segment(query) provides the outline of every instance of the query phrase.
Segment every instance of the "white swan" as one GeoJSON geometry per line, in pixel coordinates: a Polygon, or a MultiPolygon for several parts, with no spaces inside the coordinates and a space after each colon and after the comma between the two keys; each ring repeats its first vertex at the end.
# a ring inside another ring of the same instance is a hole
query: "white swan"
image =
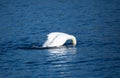
{"type": "Polygon", "coordinates": [[[42,47],[59,47],[63,45],[64,45],[64,43],[68,40],[72,40],[73,45],[75,46],[77,42],[76,43],[76,39],[73,35],[65,34],[67,33],[57,32],[53,32],[47,35],[48,36],[47,40],[43,45],[42,47]]]}

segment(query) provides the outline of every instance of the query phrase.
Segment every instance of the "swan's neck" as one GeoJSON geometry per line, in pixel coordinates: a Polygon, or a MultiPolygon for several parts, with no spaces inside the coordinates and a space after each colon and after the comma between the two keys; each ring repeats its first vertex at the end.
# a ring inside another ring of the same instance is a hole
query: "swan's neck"
{"type": "Polygon", "coordinates": [[[76,38],[72,35],[71,34],[70,39],[71,39],[74,46],[77,44],[76,38]]]}

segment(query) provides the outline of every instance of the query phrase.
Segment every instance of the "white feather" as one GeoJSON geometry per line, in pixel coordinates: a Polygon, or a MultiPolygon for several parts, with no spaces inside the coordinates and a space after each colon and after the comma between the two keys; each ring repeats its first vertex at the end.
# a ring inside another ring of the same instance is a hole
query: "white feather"
{"type": "Polygon", "coordinates": [[[66,41],[70,39],[72,40],[75,41],[73,42],[76,45],[76,38],[73,35],[70,35],[65,33],[61,33],[61,32],[52,32],[52,33],[48,34],[48,38],[47,38],[47,41],[43,44],[43,47],[59,47],[59,46],[62,46],[66,41]],[[73,40],[74,39],[74,40],[73,40]]]}

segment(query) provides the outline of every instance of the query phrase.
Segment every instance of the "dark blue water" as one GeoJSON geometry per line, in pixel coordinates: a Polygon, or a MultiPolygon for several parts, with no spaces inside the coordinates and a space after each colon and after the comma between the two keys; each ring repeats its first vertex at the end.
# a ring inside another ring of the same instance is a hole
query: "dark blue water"
{"type": "Polygon", "coordinates": [[[0,78],[119,78],[120,76],[120,0],[1,0],[0,3],[0,78]],[[46,39],[46,35],[51,32],[55,32],[55,31],[68,33],[76,36],[77,40],[77,46],[75,47],[52,49],[22,49],[19,47],[26,47],[30,48],[33,46],[41,46],[46,39]]]}

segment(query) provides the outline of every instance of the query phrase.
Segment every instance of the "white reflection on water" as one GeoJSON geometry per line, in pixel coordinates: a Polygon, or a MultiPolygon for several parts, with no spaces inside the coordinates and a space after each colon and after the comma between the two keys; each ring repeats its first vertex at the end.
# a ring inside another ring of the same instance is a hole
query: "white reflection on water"
{"type": "Polygon", "coordinates": [[[67,47],[63,46],[55,49],[50,49],[48,50],[50,54],[54,54],[54,53],[59,55],[60,53],[60,55],[63,54],[63,55],[69,52],[70,53],[71,53],[75,54],[76,52],[76,47],[67,47]]]}
{"type": "Polygon", "coordinates": [[[49,64],[48,67],[48,71],[49,71],[54,74],[58,74],[56,75],[62,77],[70,76],[72,72],[73,71],[70,71],[73,66],[74,68],[74,65],[70,62],[73,62],[74,61],[76,56],[75,57],[76,53],[76,47],[59,47],[61,48],[51,49],[47,50],[50,51],[48,53],[49,55],[47,59],[47,64],[49,64]]]}

